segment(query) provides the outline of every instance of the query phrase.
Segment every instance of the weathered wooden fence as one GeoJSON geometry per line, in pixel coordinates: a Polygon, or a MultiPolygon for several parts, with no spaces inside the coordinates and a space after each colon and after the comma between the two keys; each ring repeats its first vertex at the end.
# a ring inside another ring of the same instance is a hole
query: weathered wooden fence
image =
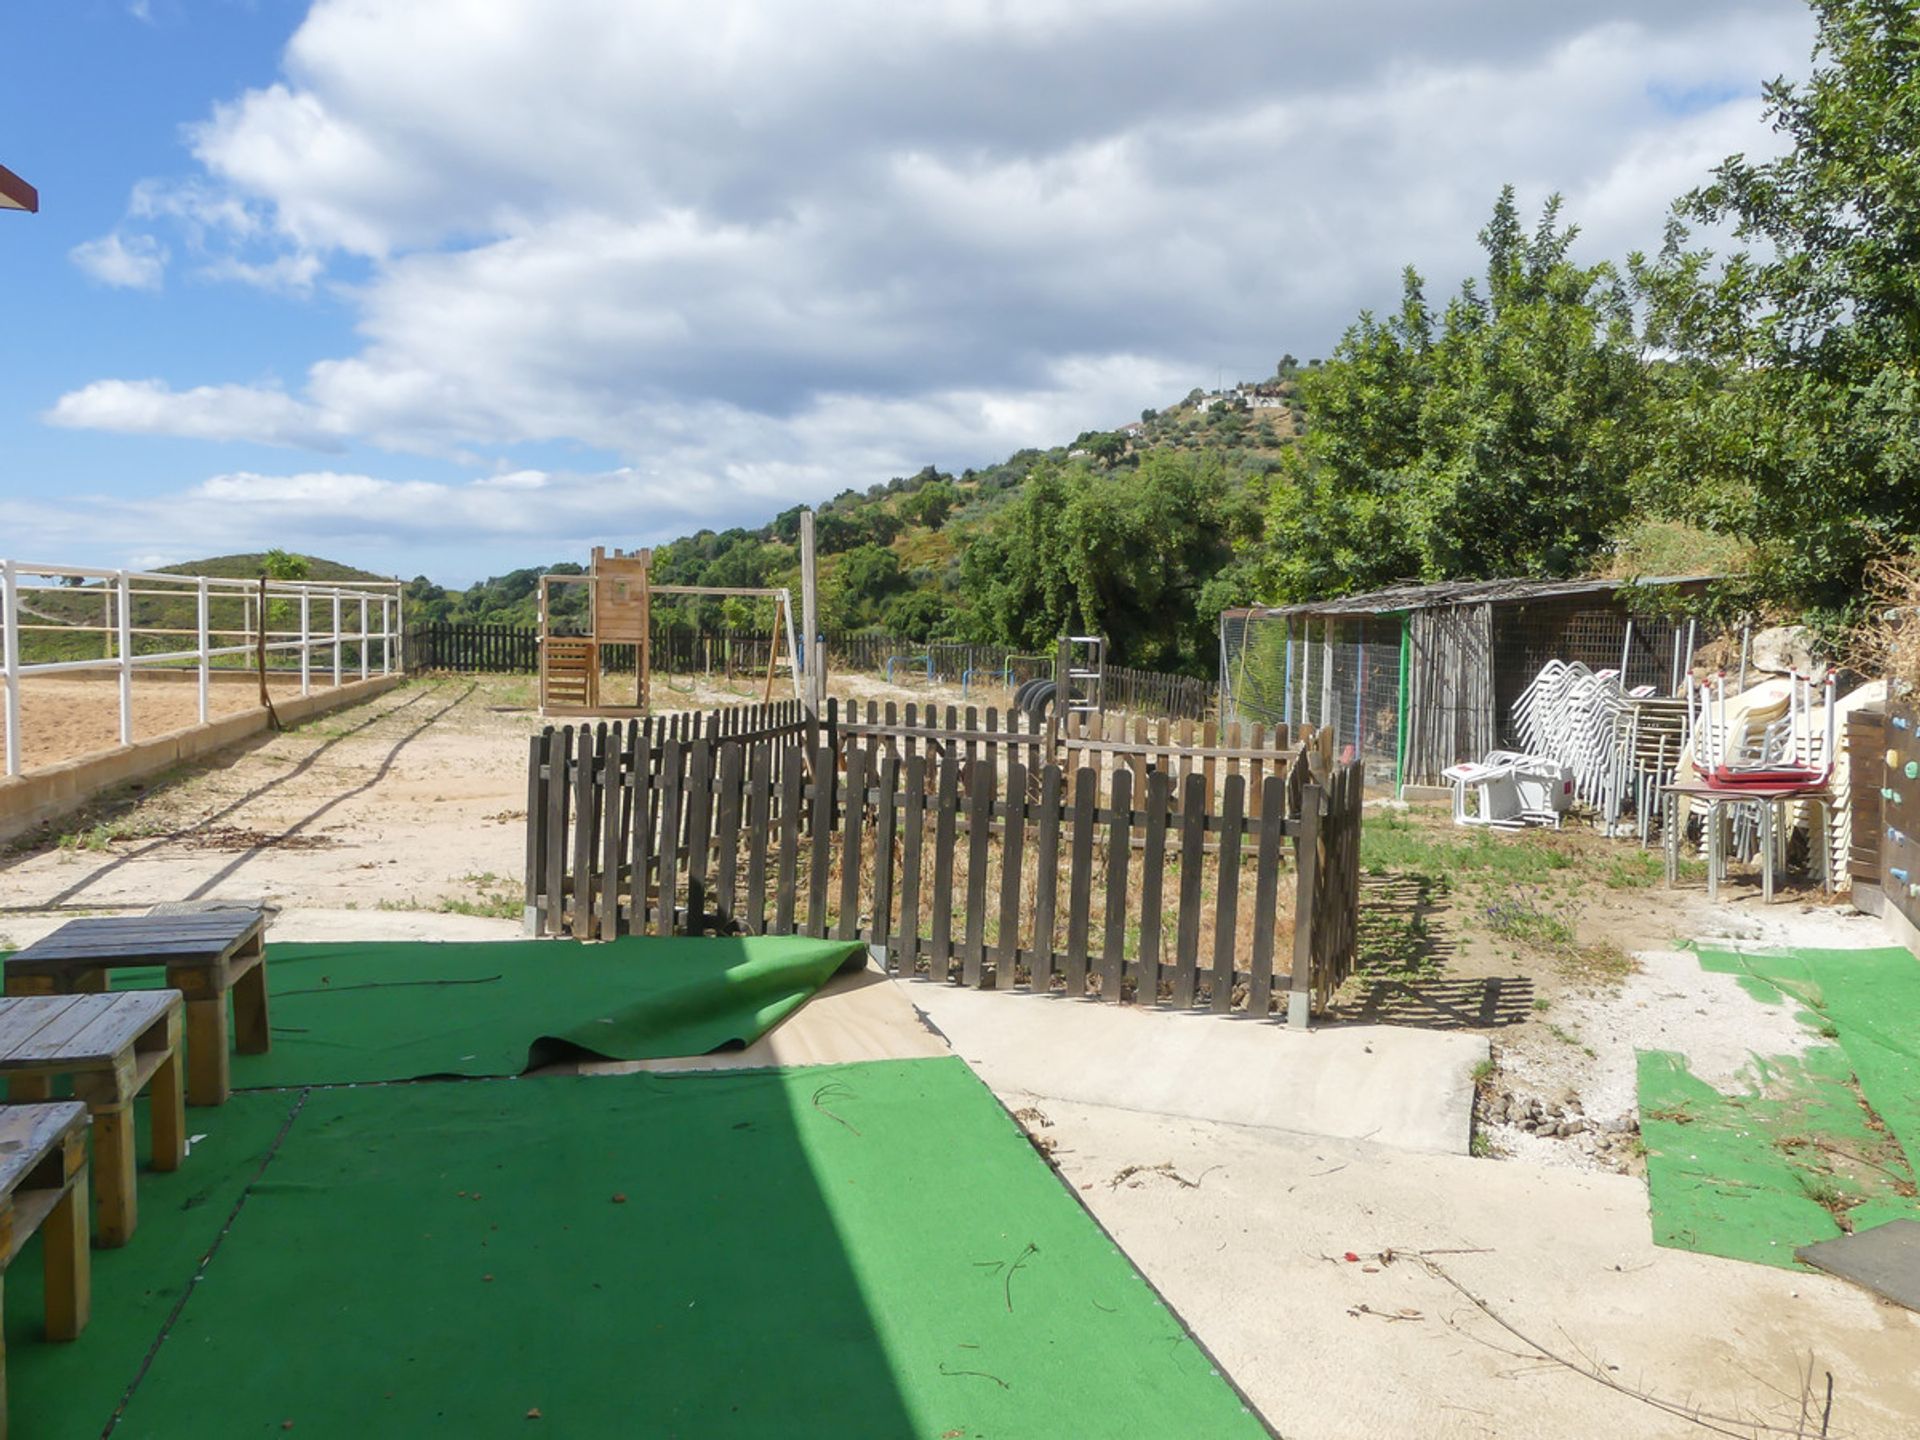
{"type": "Polygon", "coordinates": [[[539,629],[504,625],[457,624],[434,622],[415,626],[407,632],[405,651],[409,668],[416,670],[498,673],[535,673],[538,669],[539,629]]]}
{"type": "Polygon", "coordinates": [[[1186,758],[1157,748],[1137,785],[1133,756],[1104,770],[1068,749],[1066,767],[1050,758],[1044,733],[969,717],[945,727],[922,716],[810,720],[789,707],[742,707],[678,732],[644,723],[551,730],[533,738],[529,761],[527,919],[536,932],[606,938],[625,933],[792,933],[866,940],[903,976],[1266,1015],[1280,994],[1301,1021],[1349,974],[1354,958],[1361,786],[1353,766],[1314,776],[1304,748],[1258,754],[1186,758]]]}
{"type": "Polygon", "coordinates": [[[1186,675],[1148,671],[1109,665],[1104,672],[1104,701],[1106,708],[1133,714],[1205,721],[1212,719],[1218,712],[1218,692],[1215,682],[1186,675]]]}

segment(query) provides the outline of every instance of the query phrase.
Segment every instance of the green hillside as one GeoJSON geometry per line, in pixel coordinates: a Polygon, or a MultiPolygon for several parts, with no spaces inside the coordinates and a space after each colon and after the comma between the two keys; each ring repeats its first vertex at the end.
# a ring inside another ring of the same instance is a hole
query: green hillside
{"type": "MultiPolygon", "coordinates": [[[[112,622],[112,582],[91,580],[56,590],[30,592],[22,601],[22,659],[29,663],[102,658],[113,653],[112,641],[99,628],[112,622]],[[55,625],[75,627],[72,634],[37,627],[55,625]]],[[[318,556],[278,552],[218,556],[161,567],[149,573],[255,580],[270,567],[287,578],[314,581],[379,581],[392,579],[318,556]]],[[[133,648],[136,655],[193,649],[197,618],[197,596],[189,590],[174,594],[134,594],[130,620],[135,630],[178,632],[135,635],[133,648]]],[[[209,617],[213,629],[242,630],[249,611],[239,592],[225,589],[210,596],[209,617]]],[[[268,623],[272,629],[297,629],[297,608],[291,601],[272,601],[268,623]]],[[[216,644],[240,643],[236,637],[216,640],[216,644]]],[[[326,623],[316,614],[314,624],[326,623]]],[[[231,657],[222,663],[239,663],[231,657]]]]}
{"type": "MultiPolygon", "coordinates": [[[[1169,669],[1204,667],[1211,657],[1212,614],[1198,588],[1232,566],[1230,511],[1258,509],[1260,486],[1301,432],[1303,412],[1294,391],[1300,364],[1288,355],[1269,379],[1211,396],[1199,390],[1112,430],[1084,432],[1068,444],[1018,452],[997,465],[950,474],[934,466],[860,491],[849,489],[815,507],[824,627],[835,632],[874,628],[915,640],[942,638],[1043,645],[1075,615],[1098,617],[1125,662],[1169,669]],[[1073,594],[1064,574],[1047,595],[1007,594],[1008,575],[990,556],[1036,523],[1045,525],[1053,512],[1146,542],[1138,567],[1121,566],[1118,554],[1073,594]],[[1175,591],[1155,599],[1150,573],[1165,572],[1175,591]],[[1201,573],[1185,573],[1181,553],[1197,544],[1210,553],[1188,557],[1201,573]],[[1217,521],[1211,542],[1189,532],[1217,521]],[[1177,493],[1196,503],[1170,507],[1167,501],[1177,493]]],[[[798,587],[799,506],[758,527],[699,532],[656,548],[654,575],[659,584],[798,587]]],[[[418,578],[409,587],[410,619],[524,625],[537,624],[537,584],[544,567],[528,567],[455,592],[418,578]]],[[[766,605],[735,600],[687,602],[655,611],[668,624],[762,627],[771,619],[766,605]]],[[[544,568],[578,574],[578,562],[544,568]]]]}

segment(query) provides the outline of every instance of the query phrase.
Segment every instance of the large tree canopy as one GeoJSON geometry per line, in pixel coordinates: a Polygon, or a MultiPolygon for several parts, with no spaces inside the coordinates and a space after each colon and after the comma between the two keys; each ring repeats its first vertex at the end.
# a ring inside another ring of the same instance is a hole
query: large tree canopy
{"type": "Polygon", "coordinates": [[[1269,587],[1278,598],[1296,599],[1376,586],[1395,580],[1571,574],[1594,558],[1623,516],[1642,446],[1640,422],[1648,390],[1630,297],[1611,265],[1579,266],[1568,257],[1577,229],[1561,225],[1559,197],[1549,200],[1532,235],[1524,233],[1508,186],[1479,238],[1489,257],[1485,289],[1468,279],[1436,323],[1417,272],[1406,270],[1400,311],[1383,321],[1364,313],[1327,362],[1299,379],[1311,423],[1294,465],[1275,489],[1269,518],[1269,587]]]}
{"type": "Polygon", "coordinates": [[[1679,359],[1660,428],[1659,499],[1668,509],[1754,542],[1760,562],[1751,578],[1758,598],[1842,621],[1853,616],[1865,562],[1878,550],[1910,548],[1920,527],[1920,13],[1903,0],[1814,0],[1818,31],[1813,75],[1801,86],[1776,79],[1765,91],[1770,119],[1790,148],[1773,161],[1728,157],[1706,185],[1678,201],[1663,251],[1632,263],[1650,301],[1650,335],[1679,359]],[[1723,258],[1689,246],[1693,224],[1728,225],[1741,249],[1723,258]]]}

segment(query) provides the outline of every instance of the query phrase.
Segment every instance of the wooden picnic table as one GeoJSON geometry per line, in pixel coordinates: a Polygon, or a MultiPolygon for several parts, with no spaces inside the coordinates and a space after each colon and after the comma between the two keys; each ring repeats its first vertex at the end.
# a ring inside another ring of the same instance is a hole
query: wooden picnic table
{"type": "Polygon", "coordinates": [[[74,1097],[87,1105],[92,1119],[96,1243],[108,1249],[124,1245],[138,1227],[133,1098],[150,1087],[152,1162],[157,1171],[177,1170],[186,1153],[185,1112],[180,1057],[183,999],[179,991],[169,989],[61,996],[31,996],[0,999],[0,1069],[13,1102],[49,1100],[56,1077],[72,1076],[74,1097]]]}
{"type": "MultiPolygon", "coordinates": [[[[0,1273],[10,1266],[36,1230],[42,1235],[46,1335],[52,1341],[72,1341],[84,1331],[90,1315],[90,1262],[87,1209],[87,1107],[76,1100],[0,1107],[0,1273]]],[[[0,1440],[6,1437],[4,1347],[0,1347],[0,1440]]]]}
{"type": "Polygon", "coordinates": [[[197,1106],[222,1105],[231,1093],[229,1045],[244,1053],[265,1053],[270,1047],[263,914],[257,910],[233,910],[188,914],[87,918],[72,921],[6,960],[5,985],[7,995],[60,994],[106,991],[108,971],[121,968],[164,966],[166,986],[183,992],[186,1007],[187,1103],[197,1106]],[[229,1030],[228,994],[232,994],[233,1020],[229,1030]]]}

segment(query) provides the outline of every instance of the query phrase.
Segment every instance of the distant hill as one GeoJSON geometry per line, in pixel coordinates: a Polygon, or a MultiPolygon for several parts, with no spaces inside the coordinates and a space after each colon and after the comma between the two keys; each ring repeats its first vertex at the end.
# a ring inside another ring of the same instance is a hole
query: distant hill
{"type": "MultiPolygon", "coordinates": [[[[29,663],[102,657],[112,652],[99,628],[111,614],[107,594],[112,582],[90,581],[64,590],[35,592],[22,600],[23,626],[59,624],[76,626],[72,636],[48,630],[22,629],[23,659],[29,663]]],[[[198,599],[190,591],[174,595],[135,595],[130,620],[136,630],[177,632],[136,636],[133,649],[139,655],[194,648],[198,599]]],[[[147,573],[253,580],[262,573],[267,557],[263,552],[212,557],[161,567],[147,573]]],[[[307,579],[314,581],[381,581],[393,579],[321,557],[294,555],[307,563],[307,579]]],[[[211,598],[210,623],[216,629],[241,629],[243,605],[236,592],[228,590],[211,598]]],[[[269,629],[297,629],[297,616],[278,612],[293,609],[293,601],[275,602],[269,629]]]]}
{"type": "MultiPolygon", "coordinates": [[[[263,552],[220,556],[161,567],[152,573],[203,575],[219,578],[257,578],[265,568],[267,557],[263,552]]],[[[382,575],[316,556],[295,554],[294,558],[306,561],[308,569],[307,579],[318,582],[335,581],[390,581],[398,577],[382,575]]]]}
{"type": "MultiPolygon", "coordinates": [[[[1083,466],[1095,474],[1122,474],[1157,452],[1213,457],[1243,483],[1276,470],[1306,418],[1294,392],[1300,364],[1288,355],[1272,377],[1210,393],[1197,389],[1165,406],[1050,448],[1021,450],[996,465],[948,474],[935,466],[858,491],[849,489],[815,506],[824,627],[834,631],[875,628],[916,640],[967,633],[966,598],[959,584],[960,556],[1020,495],[1037,467],[1050,463],[1083,466]]],[[[700,531],[655,548],[655,578],[658,583],[717,586],[790,586],[798,595],[798,505],[758,527],[700,531]]],[[[530,626],[537,623],[537,583],[543,571],[579,573],[584,556],[569,556],[565,563],[519,569],[455,592],[420,577],[409,584],[409,619],[530,626]]],[[[667,623],[764,626],[764,607],[738,601],[702,601],[656,606],[656,615],[667,623]]]]}

